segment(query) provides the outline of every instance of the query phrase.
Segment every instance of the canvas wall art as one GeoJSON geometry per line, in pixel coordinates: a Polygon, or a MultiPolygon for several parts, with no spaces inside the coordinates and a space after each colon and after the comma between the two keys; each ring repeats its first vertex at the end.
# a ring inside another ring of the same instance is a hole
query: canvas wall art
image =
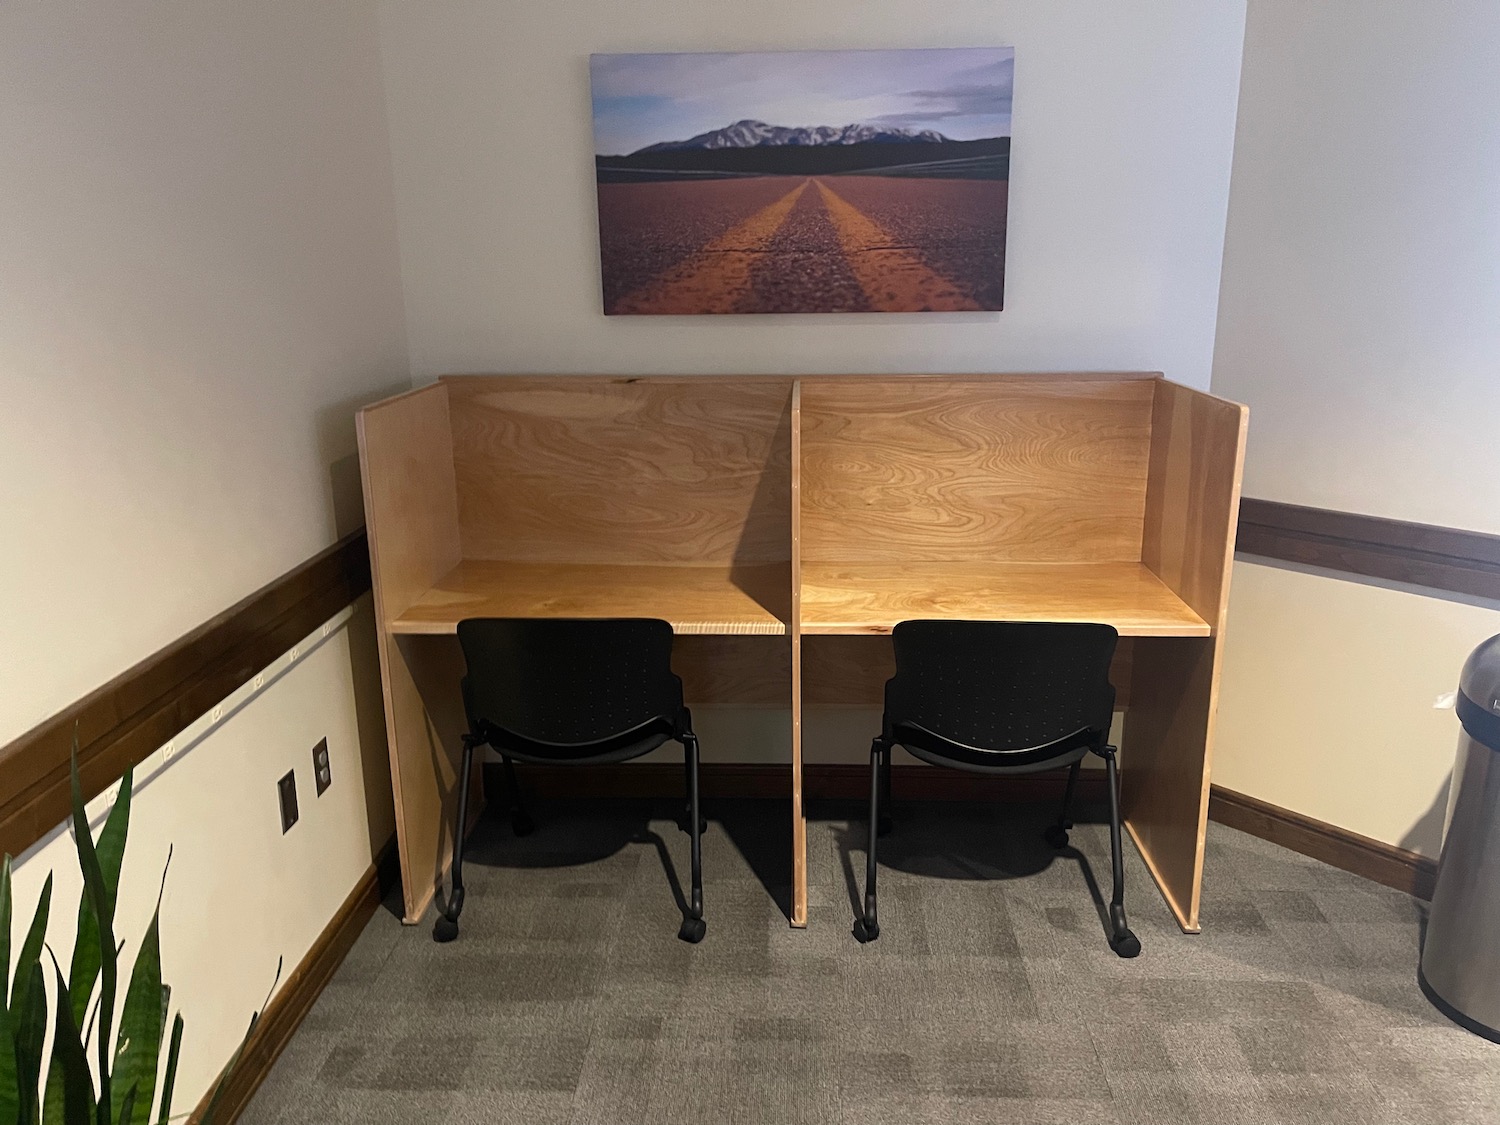
{"type": "Polygon", "coordinates": [[[593,55],[591,65],[603,302],[606,314],[982,311],[1002,309],[1014,56],[1011,47],[869,51],[593,55]]]}

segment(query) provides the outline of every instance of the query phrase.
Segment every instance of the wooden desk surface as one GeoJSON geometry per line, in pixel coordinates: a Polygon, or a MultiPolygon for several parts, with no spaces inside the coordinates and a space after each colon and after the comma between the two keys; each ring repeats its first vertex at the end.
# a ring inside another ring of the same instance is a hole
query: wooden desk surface
{"type": "Polygon", "coordinates": [[[1112,624],[1123,636],[1210,636],[1211,628],[1144,565],[1131,562],[1077,563],[985,563],[981,562],[819,563],[801,562],[801,632],[805,634],[888,634],[896,623],[910,619],[943,619],[1090,621],[1112,624]]]}
{"type": "Polygon", "coordinates": [[[388,626],[397,634],[454,634],[459,621],[471,617],[653,617],[669,621],[678,634],[786,634],[785,608],[780,616],[771,609],[789,601],[789,565],[769,564],[733,569],[721,566],[521,563],[467,560],[460,563],[388,626]]]}

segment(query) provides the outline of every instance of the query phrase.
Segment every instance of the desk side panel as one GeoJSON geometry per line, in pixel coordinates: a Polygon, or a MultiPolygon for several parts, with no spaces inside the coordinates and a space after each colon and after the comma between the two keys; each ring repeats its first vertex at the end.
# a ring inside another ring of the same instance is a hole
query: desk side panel
{"type": "Polygon", "coordinates": [[[1142,560],[1214,629],[1206,639],[1164,638],[1140,641],[1132,686],[1132,705],[1126,719],[1126,751],[1122,758],[1122,801],[1128,828],[1183,929],[1197,931],[1219,674],[1242,471],[1247,414],[1243,406],[1161,380],[1154,405],[1152,455],[1142,560]]]}
{"type": "Polygon", "coordinates": [[[465,558],[524,562],[726,564],[751,566],[790,559],[790,379],[701,378],[663,380],[595,377],[465,376],[444,380],[451,396],[459,522],[465,558]]]}
{"type": "Polygon", "coordinates": [[[1149,464],[1153,380],[1052,377],[1025,379],[928,379],[806,380],[802,406],[802,557],[809,562],[1090,561],[1139,561],[1149,464]]]}
{"type": "Polygon", "coordinates": [[[1151,453],[1140,559],[1200,616],[1218,630],[1225,612],[1237,521],[1248,411],[1244,406],[1163,380],[1157,382],[1152,413],[1151,453]]]}
{"type": "Polygon", "coordinates": [[[456,677],[445,683],[456,645],[447,637],[445,645],[405,644],[390,632],[389,624],[460,560],[447,390],[438,384],[364,409],[357,418],[389,749],[407,922],[419,921],[451,856],[451,802],[457,765],[457,740],[444,737],[460,719],[456,677]]]}
{"type": "Polygon", "coordinates": [[[788,633],[791,671],[792,816],[793,880],[790,923],[799,928],[807,926],[808,908],[807,834],[804,806],[802,737],[803,733],[803,656],[801,626],[802,493],[802,382],[792,387],[789,413],[790,429],[789,519],[790,537],[790,609],[788,633]]]}

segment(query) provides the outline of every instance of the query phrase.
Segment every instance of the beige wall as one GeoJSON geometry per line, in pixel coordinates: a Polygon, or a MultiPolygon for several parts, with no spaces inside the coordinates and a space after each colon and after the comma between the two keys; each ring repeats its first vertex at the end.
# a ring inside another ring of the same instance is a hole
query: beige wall
{"type": "MultiPolygon", "coordinates": [[[[361,521],[352,414],[357,404],[409,383],[374,5],[357,1],[94,0],[0,5],[0,526],[0,745],[315,553],[361,521]]],[[[343,630],[160,774],[141,793],[125,870],[120,933],[134,944],[144,930],[168,844],[176,846],[163,912],[163,959],[188,1025],[177,1107],[188,1110],[223,1064],[270,985],[278,954],[293,969],[390,834],[389,791],[381,792],[379,725],[359,720],[353,685],[373,654],[367,606],[353,646],[343,630]],[[279,833],[275,779],[296,767],[304,817],[286,838],[279,833]],[[320,800],[312,796],[310,749],[325,735],[333,754],[334,787],[320,800]]],[[[70,839],[57,833],[17,867],[18,929],[48,869],[60,879],[52,941],[65,958],[79,890],[70,839]]]]}
{"type": "Polygon", "coordinates": [[[352,415],[356,404],[409,383],[374,11],[361,2],[92,2],[0,5],[0,457],[0,622],[0,743],[4,743],[361,524],[352,415]]]}
{"type": "Polygon", "coordinates": [[[382,0],[382,34],[412,365],[418,380],[454,371],[643,372],[841,372],[1150,369],[1202,388],[1209,375],[1244,15],[1244,0],[1144,0],[1124,5],[1105,0],[958,0],[934,5],[902,0],[752,0],[736,4],[656,0],[570,0],[549,4],[498,4],[482,0],[382,0]],[[1006,305],[1004,313],[839,316],[603,317],[600,310],[588,66],[590,52],[993,45],[1017,49],[1006,305]]]}
{"type": "MultiPolygon", "coordinates": [[[[1500,7],[1481,0],[1428,4],[1410,0],[1250,0],[1212,389],[1252,407],[1245,495],[1490,532],[1500,531],[1500,475],[1495,469],[1500,420],[1500,272],[1500,216],[1494,185],[1500,181],[1500,70],[1500,7]]],[[[1500,603],[1470,603],[1240,560],[1234,577],[1215,780],[1224,785],[1399,846],[1436,854],[1458,725],[1451,711],[1432,710],[1435,696],[1453,689],[1467,651],[1500,628],[1500,603]]]]}
{"type": "MultiPolygon", "coordinates": [[[[312,636],[294,661],[284,656],[266,671],[267,686],[195,741],[191,734],[176,738],[170,760],[161,748],[139,767],[115,927],[129,968],[155,906],[169,847],[173,853],[161,909],[163,980],[173,988],[173,1008],[184,1015],[185,1035],[174,1108],[186,1113],[209,1088],[243,1036],[251,1013],[262,1007],[283,958],[282,985],[371,864],[375,851],[394,831],[388,780],[375,773],[368,788],[362,739],[378,747],[379,710],[361,712],[360,695],[373,686],[352,673],[351,646],[367,643],[373,629],[368,596],[360,604],[353,629],[337,620],[328,637],[312,636]],[[285,836],[281,832],[274,782],[290,769],[296,773],[300,819],[285,836]],[[320,798],[313,784],[311,749],[322,737],[328,740],[333,783],[320,798]]],[[[47,872],[56,880],[48,943],[65,967],[70,960],[81,880],[72,834],[61,826],[20,858],[15,877],[17,939],[30,918],[47,872]]],[[[109,806],[103,795],[89,806],[97,834],[109,806]]]]}

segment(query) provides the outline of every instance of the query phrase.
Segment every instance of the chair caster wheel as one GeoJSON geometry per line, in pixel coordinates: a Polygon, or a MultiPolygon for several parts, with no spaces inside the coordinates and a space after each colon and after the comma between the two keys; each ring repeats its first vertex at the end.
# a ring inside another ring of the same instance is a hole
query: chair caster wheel
{"type": "Polygon", "coordinates": [[[1044,840],[1055,849],[1061,850],[1069,845],[1069,835],[1067,830],[1058,825],[1051,825],[1044,831],[1044,840]]]}
{"type": "Polygon", "coordinates": [[[706,922],[701,918],[689,918],[684,918],[678,934],[679,939],[692,944],[696,944],[702,941],[706,933],[706,922]]]}
{"type": "Polygon", "coordinates": [[[1110,941],[1111,948],[1119,957],[1128,959],[1138,956],[1141,951],[1141,944],[1138,938],[1128,929],[1123,929],[1112,937],[1110,941]]]}
{"type": "Polygon", "coordinates": [[[893,828],[893,821],[891,817],[882,815],[877,819],[877,836],[883,837],[889,834],[893,828]]]}
{"type": "Polygon", "coordinates": [[[528,836],[535,831],[535,823],[528,813],[521,811],[513,814],[511,823],[514,835],[518,837],[528,836]]]}
{"type": "Polygon", "coordinates": [[[867,922],[862,918],[855,921],[853,931],[855,939],[862,944],[867,944],[878,939],[880,932],[879,922],[867,922]]]}
{"type": "Polygon", "coordinates": [[[445,915],[439,915],[433,927],[433,941],[440,943],[446,943],[454,941],[459,933],[459,927],[457,921],[449,918],[445,915]]]}

